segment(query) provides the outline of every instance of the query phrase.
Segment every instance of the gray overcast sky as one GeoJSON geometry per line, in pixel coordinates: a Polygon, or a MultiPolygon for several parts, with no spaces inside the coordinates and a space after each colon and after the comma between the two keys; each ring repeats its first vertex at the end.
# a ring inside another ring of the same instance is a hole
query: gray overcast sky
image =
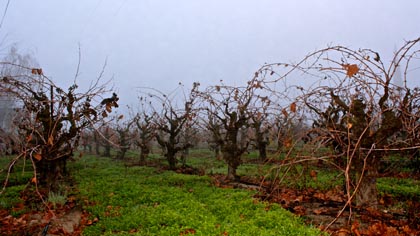
{"type": "MultiPolygon", "coordinates": [[[[21,52],[32,51],[47,76],[65,87],[73,81],[78,61],[78,48],[80,43],[82,56],[80,82],[86,83],[98,75],[106,58],[108,58],[105,79],[114,77],[114,83],[123,104],[136,103],[136,87],[147,86],[166,91],[177,86],[179,81],[189,86],[193,81],[198,81],[205,85],[214,84],[221,79],[230,84],[242,85],[253,76],[254,72],[266,62],[285,62],[296,61],[311,52],[331,44],[338,44],[355,48],[370,48],[380,52],[384,60],[389,60],[394,48],[402,45],[404,41],[420,37],[420,0],[355,0],[351,1],[331,0],[186,0],[96,0],[70,1],[44,0],[40,1],[28,0],[11,0],[0,33],[2,42],[0,54],[6,53],[8,46],[16,43],[21,52]]],[[[7,0],[0,0],[0,13],[4,11],[7,0]]]]}

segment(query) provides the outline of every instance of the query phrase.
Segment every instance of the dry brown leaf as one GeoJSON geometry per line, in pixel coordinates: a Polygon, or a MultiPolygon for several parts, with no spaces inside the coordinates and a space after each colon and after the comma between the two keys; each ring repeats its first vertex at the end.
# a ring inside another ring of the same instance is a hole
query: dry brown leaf
{"type": "Polygon", "coordinates": [[[325,194],[321,193],[322,192],[318,192],[313,195],[316,199],[317,198],[321,200],[325,200],[326,198],[325,194]]]}
{"type": "Polygon", "coordinates": [[[357,65],[355,64],[350,64],[352,65],[346,64],[348,65],[343,65],[344,69],[346,69],[346,74],[348,77],[352,77],[359,72],[359,69],[357,65]]]}
{"type": "Polygon", "coordinates": [[[54,138],[51,134],[48,138],[48,145],[53,146],[54,142],[54,138]]]}
{"type": "Polygon", "coordinates": [[[33,157],[38,161],[40,161],[42,159],[42,155],[40,153],[37,153],[33,154],[33,157]]]}
{"type": "Polygon", "coordinates": [[[294,200],[293,202],[295,203],[299,203],[303,201],[303,195],[299,195],[301,196],[297,196],[294,200]]]}
{"type": "Polygon", "coordinates": [[[317,181],[317,171],[315,170],[311,170],[310,173],[310,175],[314,181],[317,181]]]}
{"type": "Polygon", "coordinates": [[[285,117],[286,119],[288,117],[288,113],[287,113],[286,109],[282,109],[282,113],[285,117]]]}
{"type": "Polygon", "coordinates": [[[112,112],[112,108],[110,103],[107,103],[106,106],[106,110],[109,114],[110,113],[112,112]]]}
{"type": "Polygon", "coordinates": [[[326,208],[317,208],[319,209],[314,209],[313,212],[314,214],[319,215],[328,211],[326,208]]]}
{"type": "Polygon", "coordinates": [[[296,112],[296,103],[292,103],[290,106],[290,110],[294,113],[296,112]]]}
{"type": "Polygon", "coordinates": [[[43,73],[42,69],[40,68],[32,68],[31,71],[32,74],[37,75],[42,75],[43,73]]]}
{"type": "Polygon", "coordinates": [[[295,206],[293,209],[295,214],[302,216],[305,215],[306,211],[306,208],[303,206],[295,206]]]}
{"type": "Polygon", "coordinates": [[[288,148],[292,146],[292,140],[288,138],[288,139],[285,140],[283,144],[286,148],[288,148]]]}
{"type": "Polygon", "coordinates": [[[356,220],[352,225],[351,227],[351,231],[352,231],[354,235],[359,236],[361,235],[358,229],[359,228],[359,224],[356,220]]]}
{"type": "Polygon", "coordinates": [[[352,233],[348,230],[343,228],[341,229],[337,232],[337,236],[350,236],[351,234],[352,233]]]}

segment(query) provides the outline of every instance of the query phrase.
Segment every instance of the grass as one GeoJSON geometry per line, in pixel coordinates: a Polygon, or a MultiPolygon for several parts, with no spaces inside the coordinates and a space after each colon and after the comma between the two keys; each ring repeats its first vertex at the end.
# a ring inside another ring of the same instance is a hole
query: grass
{"type": "Polygon", "coordinates": [[[13,186],[6,188],[6,190],[2,193],[4,194],[0,194],[0,209],[10,209],[12,215],[18,215],[23,212],[20,210],[22,209],[16,210],[13,208],[18,204],[24,202],[19,198],[21,190],[24,190],[25,186],[26,185],[19,185],[17,186],[13,186]]]}
{"type": "Polygon", "coordinates": [[[104,158],[100,159],[90,157],[86,157],[73,168],[79,170],[77,176],[81,197],[92,204],[86,205],[86,210],[92,214],[91,218],[96,218],[100,220],[95,224],[84,229],[84,235],[181,235],[192,231],[196,235],[317,235],[321,234],[317,229],[305,226],[300,219],[276,205],[268,207],[266,203],[259,202],[251,197],[253,192],[234,189],[223,189],[212,186],[210,178],[205,176],[197,176],[177,174],[173,172],[156,172],[154,168],[142,167],[133,167],[126,169],[121,165],[104,158]],[[87,168],[80,169],[83,165],[87,168]]]}
{"type": "Polygon", "coordinates": [[[55,209],[57,205],[59,205],[63,206],[67,201],[67,192],[66,192],[61,193],[49,192],[47,201],[52,204],[55,209]]]}
{"type": "MultiPolygon", "coordinates": [[[[80,161],[68,164],[69,168],[78,183],[80,202],[91,215],[92,220],[96,218],[95,223],[84,230],[84,235],[185,235],[189,233],[199,235],[320,235],[318,230],[304,225],[300,219],[274,204],[269,206],[252,198],[253,192],[235,189],[224,189],[213,187],[210,177],[200,176],[184,175],[148,167],[126,167],[123,162],[105,158],[96,158],[86,154],[80,161]]],[[[295,165],[288,173],[283,183],[289,187],[327,190],[343,184],[343,177],[339,172],[326,168],[320,168],[315,165],[295,165]],[[311,169],[317,171],[316,179],[310,176],[311,169]]],[[[0,209],[10,209],[12,215],[18,216],[24,209],[13,209],[17,204],[21,204],[20,193],[27,185],[33,174],[31,166],[19,161],[10,176],[10,180],[5,192],[0,195],[0,209]]],[[[399,199],[420,199],[420,180],[395,178],[378,178],[378,189],[381,194],[389,194],[399,199]]],[[[213,152],[203,149],[192,150],[187,160],[188,165],[205,170],[205,174],[227,174],[227,167],[224,161],[216,159],[213,152]]],[[[259,177],[265,175],[269,179],[274,173],[267,174],[273,166],[246,161],[257,159],[256,152],[252,152],[243,158],[244,162],[237,170],[238,175],[259,177]]],[[[63,204],[66,200],[66,193],[50,193],[47,200],[53,204],[63,204]]],[[[1,181],[5,179],[7,165],[12,157],[0,157],[0,167],[4,167],[0,174],[1,181]]],[[[167,165],[165,159],[158,154],[153,154],[149,159],[167,165]]],[[[127,158],[135,160],[139,155],[130,152],[127,158]]],[[[283,174],[285,169],[280,170],[283,174]]]]}
{"type": "MultiPolygon", "coordinates": [[[[280,185],[290,188],[303,189],[311,188],[315,189],[324,190],[334,189],[338,186],[342,186],[344,182],[344,178],[343,174],[338,171],[334,169],[323,167],[317,167],[316,165],[304,164],[306,165],[299,164],[289,166],[284,166],[280,167],[275,165],[264,165],[259,167],[258,172],[259,173],[264,176],[266,180],[271,180],[276,179],[281,181],[280,185]],[[315,177],[311,176],[311,172],[315,172],[315,177]]],[[[255,173],[255,166],[253,171],[248,171],[252,174],[255,173]]]]}
{"type": "MultiPolygon", "coordinates": [[[[303,172],[304,177],[299,180],[295,179],[293,184],[297,188],[310,188],[322,190],[326,191],[327,190],[336,188],[338,186],[343,186],[344,182],[344,175],[339,172],[339,171],[331,169],[322,168],[318,168],[310,166],[306,166],[303,172]],[[316,171],[316,179],[310,176],[310,171],[316,171]]],[[[295,166],[300,171],[305,167],[299,166],[295,166]]]]}
{"type": "MultiPolygon", "coordinates": [[[[7,186],[4,190],[2,194],[0,194],[0,209],[7,209],[11,210],[11,213],[14,217],[24,212],[24,210],[19,208],[17,211],[14,207],[19,204],[24,202],[20,199],[20,193],[27,187],[28,181],[33,175],[33,170],[31,165],[22,161],[18,161],[10,174],[7,186]]],[[[0,157],[0,185],[1,183],[0,192],[1,192],[6,178],[9,164],[13,157],[8,156],[6,157],[0,157]]]]}
{"type": "MultiPolygon", "coordinates": [[[[188,165],[205,170],[206,174],[227,174],[227,166],[224,160],[215,158],[213,152],[207,149],[196,149],[191,151],[189,156],[187,159],[187,165],[188,165]]],[[[248,163],[244,163],[237,168],[237,174],[241,176],[249,176],[254,177],[261,176],[265,175],[268,171],[270,167],[269,165],[254,164],[248,163]]],[[[250,159],[254,159],[254,160],[258,158],[258,153],[254,151],[243,157],[243,161],[250,159]]]]}
{"type": "Polygon", "coordinates": [[[386,177],[384,178],[379,178],[377,184],[378,189],[380,193],[385,194],[383,193],[389,194],[397,198],[410,199],[415,199],[419,200],[420,198],[420,180],[396,178],[386,177]]]}
{"type": "MultiPolygon", "coordinates": [[[[10,174],[8,182],[8,186],[16,186],[24,184],[26,184],[29,178],[30,179],[33,175],[33,171],[32,164],[28,161],[25,162],[22,157],[22,159],[18,160],[12,170],[10,174]]],[[[4,157],[0,156],[0,180],[3,185],[3,182],[6,178],[10,161],[15,157],[13,156],[8,156],[4,157]]]]}

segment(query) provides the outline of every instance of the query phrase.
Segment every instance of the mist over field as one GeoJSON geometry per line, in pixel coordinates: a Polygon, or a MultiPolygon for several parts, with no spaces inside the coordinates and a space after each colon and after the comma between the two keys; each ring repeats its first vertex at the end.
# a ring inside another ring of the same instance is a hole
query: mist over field
{"type": "Polygon", "coordinates": [[[90,0],[76,3],[72,2],[60,2],[49,0],[38,2],[24,0],[22,1],[1,1],[0,6],[2,10],[8,7],[0,29],[1,55],[6,55],[10,46],[15,45],[21,53],[31,53],[43,69],[45,74],[59,84],[68,87],[73,82],[77,67],[80,62],[79,84],[86,86],[99,75],[105,62],[106,66],[103,76],[105,80],[112,79],[112,83],[120,95],[122,104],[131,105],[136,102],[137,87],[151,87],[166,92],[172,91],[181,82],[186,86],[191,87],[193,82],[200,82],[203,86],[216,84],[221,80],[228,84],[240,86],[252,78],[255,72],[266,63],[284,62],[289,63],[298,61],[311,52],[329,45],[341,45],[356,49],[361,48],[369,48],[379,52],[385,63],[390,63],[394,50],[406,41],[418,36],[418,24],[420,17],[417,11],[420,7],[418,2],[414,0],[400,2],[389,0],[339,2],[331,0],[313,1],[308,0],[292,1],[281,1],[267,0],[260,2],[250,0],[240,1],[199,1],[187,0],[179,2],[161,0],[155,1],[122,0],[118,1],[100,0],[90,0]],[[81,56],[79,61],[79,46],[81,56]]]}
{"type": "Polygon", "coordinates": [[[325,235],[420,235],[420,35],[418,29],[420,2],[415,0],[397,1],[390,0],[352,1],[321,0],[317,1],[239,0],[225,1],[115,0],[58,1],[2,0],[0,4],[0,235],[325,235]]]}

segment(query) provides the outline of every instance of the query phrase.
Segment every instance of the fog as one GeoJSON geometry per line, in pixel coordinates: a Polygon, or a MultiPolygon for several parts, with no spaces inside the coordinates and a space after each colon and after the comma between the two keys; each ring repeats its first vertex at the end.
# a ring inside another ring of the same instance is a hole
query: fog
{"type": "Polygon", "coordinates": [[[314,50],[337,44],[356,49],[361,48],[370,48],[379,52],[384,62],[390,62],[394,49],[402,45],[404,41],[419,37],[420,2],[415,0],[400,1],[386,0],[357,1],[310,0],[287,1],[269,0],[253,1],[249,0],[211,1],[184,0],[180,1],[147,0],[107,0],[61,1],[48,0],[38,1],[24,0],[8,2],[4,0],[0,3],[1,13],[7,7],[0,33],[1,44],[0,51],[2,57],[6,55],[9,47],[15,45],[21,53],[31,53],[36,58],[46,75],[60,85],[67,86],[73,82],[79,61],[79,47],[81,56],[78,82],[85,86],[98,76],[106,62],[104,81],[112,79],[112,84],[120,96],[122,105],[136,104],[137,87],[151,87],[165,92],[173,89],[181,82],[188,86],[198,80],[203,86],[214,84],[221,80],[234,85],[242,85],[253,76],[254,72],[265,63],[297,61],[314,50]]]}

